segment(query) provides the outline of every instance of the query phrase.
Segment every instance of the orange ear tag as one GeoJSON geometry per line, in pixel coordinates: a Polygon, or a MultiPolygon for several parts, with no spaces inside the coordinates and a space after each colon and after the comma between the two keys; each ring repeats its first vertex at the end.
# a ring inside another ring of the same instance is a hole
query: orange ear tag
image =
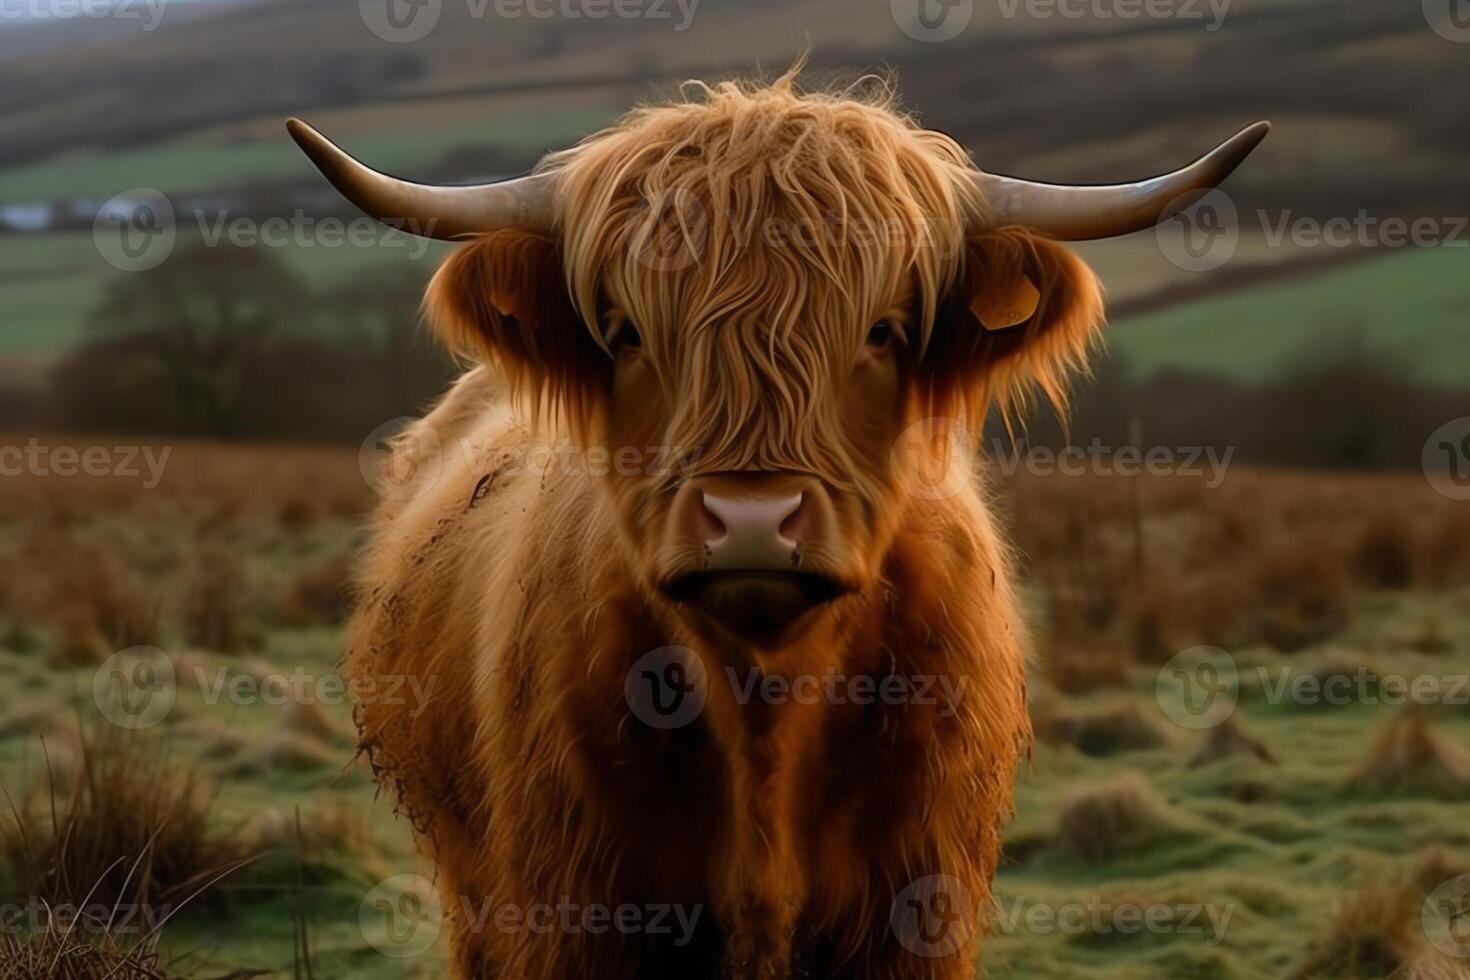
{"type": "Polygon", "coordinates": [[[1003,289],[984,290],[971,302],[971,311],[986,330],[999,330],[1023,324],[1033,316],[1040,302],[1040,295],[1037,288],[1028,277],[1020,276],[1009,290],[1003,289]]]}

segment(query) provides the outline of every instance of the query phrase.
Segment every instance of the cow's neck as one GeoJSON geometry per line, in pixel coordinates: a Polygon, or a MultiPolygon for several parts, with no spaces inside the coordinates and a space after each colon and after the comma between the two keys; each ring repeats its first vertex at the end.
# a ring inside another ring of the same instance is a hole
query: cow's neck
{"type": "MultiPolygon", "coordinates": [[[[703,648],[711,691],[702,717],[722,754],[731,810],[717,851],[716,874],[722,879],[711,898],[722,906],[722,919],[739,924],[732,937],[730,955],[744,962],[751,976],[784,976],[789,967],[790,939],[807,893],[803,804],[810,801],[810,775],[820,753],[830,707],[820,686],[814,699],[805,691],[799,698],[792,686],[801,677],[823,679],[843,672],[852,639],[842,617],[828,616],[795,644],[777,651],[761,650],[716,640],[703,648]]],[[[844,600],[849,615],[862,615],[860,596],[844,600]]]]}

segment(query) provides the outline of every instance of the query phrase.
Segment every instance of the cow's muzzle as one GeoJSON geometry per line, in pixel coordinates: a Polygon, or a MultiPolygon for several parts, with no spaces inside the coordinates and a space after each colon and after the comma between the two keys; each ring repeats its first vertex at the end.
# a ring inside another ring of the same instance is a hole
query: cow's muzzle
{"type": "Polygon", "coordinates": [[[771,645],[788,632],[803,615],[849,591],[848,587],[835,578],[805,572],[758,572],[725,571],[692,573],[675,579],[665,586],[664,592],[676,601],[689,605],[734,635],[761,645],[771,645]]]}
{"type": "Polygon", "coordinates": [[[831,553],[838,527],[831,498],[819,479],[800,473],[732,472],[691,478],[678,491],[669,515],[669,543],[676,553],[698,555],[697,560],[685,563],[661,585],[666,596],[690,606],[731,633],[759,643],[771,643],[783,635],[802,615],[850,590],[813,556],[831,553]]]}

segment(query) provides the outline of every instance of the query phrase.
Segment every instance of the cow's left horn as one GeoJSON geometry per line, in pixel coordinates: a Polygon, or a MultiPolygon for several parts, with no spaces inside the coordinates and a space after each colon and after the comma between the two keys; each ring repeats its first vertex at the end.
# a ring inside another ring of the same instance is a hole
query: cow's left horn
{"type": "Polygon", "coordinates": [[[1271,125],[1263,120],[1245,128],[1194,163],[1175,172],[1132,184],[1086,186],[1056,185],[985,173],[977,174],[976,183],[990,209],[994,225],[1021,225],[1053,239],[1075,241],[1107,238],[1146,229],[1190,206],[1225,179],[1265,137],[1271,125]]]}
{"type": "Polygon", "coordinates": [[[402,180],[369,168],[332,143],[312,126],[296,118],[287,120],[287,131],[324,176],[352,203],[385,224],[427,238],[455,240],[507,227],[544,231],[552,227],[554,179],[550,174],[536,174],[489,184],[466,186],[434,186],[402,180]]]}

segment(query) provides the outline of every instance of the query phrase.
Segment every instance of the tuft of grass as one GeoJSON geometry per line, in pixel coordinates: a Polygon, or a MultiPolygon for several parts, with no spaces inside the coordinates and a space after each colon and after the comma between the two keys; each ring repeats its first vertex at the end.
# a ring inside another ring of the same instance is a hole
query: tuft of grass
{"type": "Polygon", "coordinates": [[[1125,854],[1132,853],[1175,828],[1164,804],[1157,796],[1144,776],[1137,772],[1128,772],[1109,781],[1080,788],[1062,800],[1052,841],[1052,849],[1061,856],[1091,864],[1103,863],[1125,854]]]}
{"type": "Polygon", "coordinates": [[[1143,751],[1162,748],[1170,744],[1169,734],[1154,718],[1144,713],[1136,699],[1130,698],[1125,701],[1099,709],[1064,711],[1055,708],[1041,712],[1034,722],[1038,739],[1046,743],[1069,745],[1088,757],[1106,757],[1130,751],[1143,751]]]}
{"type": "Polygon", "coordinates": [[[1131,683],[1132,658],[1125,647],[1107,642],[1053,642],[1044,658],[1045,677],[1052,687],[1059,691],[1071,694],[1082,694],[1105,688],[1128,688],[1131,683]]]}
{"type": "Polygon", "coordinates": [[[1276,764],[1278,760],[1265,743],[1245,732],[1233,713],[1209,730],[1204,741],[1189,763],[1190,768],[1203,766],[1223,759],[1241,756],[1252,757],[1266,763],[1276,764]]]}
{"type": "Polygon", "coordinates": [[[101,933],[65,927],[52,920],[44,930],[22,934],[0,931],[0,980],[170,980],[170,975],[161,967],[156,937],[131,944],[106,931],[101,933]]]}
{"type": "Polygon", "coordinates": [[[279,603],[279,619],[291,626],[339,625],[345,621],[351,605],[352,558],[350,554],[342,553],[304,567],[290,578],[283,589],[279,603]]]}
{"type": "Polygon", "coordinates": [[[1361,980],[1392,977],[1409,968],[1423,956],[1425,943],[1420,921],[1420,900],[1413,890],[1401,885],[1370,884],[1362,887],[1350,894],[1340,903],[1326,932],[1309,947],[1305,962],[1293,976],[1293,980],[1361,980]]]}
{"type": "Polygon", "coordinates": [[[213,830],[214,792],[190,769],[175,769],[161,748],[144,744],[140,735],[101,724],[90,734],[77,731],[78,754],[66,772],[58,774],[48,753],[45,788],[17,801],[5,790],[10,819],[0,826],[0,855],[16,875],[5,890],[56,907],[80,907],[93,903],[140,908],[178,905],[194,897],[246,857],[236,838],[213,830]]]}
{"type": "Polygon", "coordinates": [[[184,641],[190,645],[225,653],[237,652],[243,645],[242,619],[245,579],[244,565],[237,552],[216,541],[205,540],[196,547],[183,598],[183,617],[184,641]]]}
{"type": "Polygon", "coordinates": [[[1450,800],[1470,799],[1470,751],[1435,728],[1426,707],[1410,703],[1381,727],[1365,757],[1349,779],[1349,788],[1356,792],[1379,797],[1401,795],[1419,795],[1450,800]]]}

